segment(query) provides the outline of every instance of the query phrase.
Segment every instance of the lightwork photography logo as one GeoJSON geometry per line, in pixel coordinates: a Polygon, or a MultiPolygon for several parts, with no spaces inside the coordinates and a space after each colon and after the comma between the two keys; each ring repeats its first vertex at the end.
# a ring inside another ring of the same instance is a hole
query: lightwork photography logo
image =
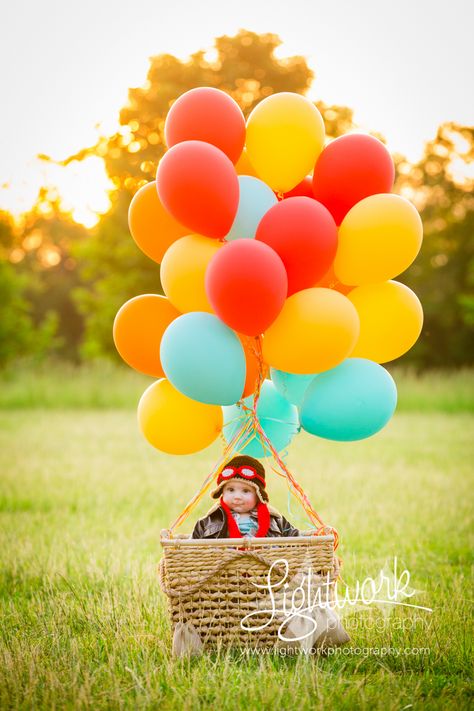
{"type": "MultiPolygon", "coordinates": [[[[336,639],[339,644],[350,639],[342,627],[339,615],[344,616],[353,611],[360,613],[369,608],[379,608],[382,612],[382,620],[377,620],[377,629],[387,625],[387,620],[396,608],[407,608],[414,613],[411,617],[394,621],[395,627],[408,631],[416,626],[429,624],[432,608],[413,602],[413,598],[421,592],[410,586],[411,575],[408,569],[400,567],[396,555],[390,565],[386,563],[375,577],[368,576],[358,581],[351,587],[340,580],[331,580],[330,574],[322,575],[314,571],[311,566],[304,566],[290,577],[290,563],[284,558],[275,560],[268,570],[265,584],[252,583],[262,591],[262,595],[255,609],[244,616],[240,622],[242,629],[252,633],[257,633],[277,622],[279,641],[286,643],[304,643],[302,647],[311,647],[323,634],[336,639]]],[[[363,618],[360,614],[357,618],[348,617],[347,622],[352,622],[352,627],[358,627],[363,618]]],[[[351,625],[345,623],[346,629],[351,625]]]]}

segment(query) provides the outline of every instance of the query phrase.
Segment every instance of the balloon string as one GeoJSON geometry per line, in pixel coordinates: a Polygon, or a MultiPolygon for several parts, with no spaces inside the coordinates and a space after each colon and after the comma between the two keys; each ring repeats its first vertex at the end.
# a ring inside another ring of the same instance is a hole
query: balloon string
{"type": "Polygon", "coordinates": [[[246,421],[243,425],[229,441],[226,446],[222,455],[213,467],[210,472],[206,477],[201,486],[188,503],[181,513],[171,525],[169,529],[170,536],[174,529],[180,526],[203,497],[218,474],[223,463],[227,461],[240,437],[250,430],[252,425],[251,421],[246,421]]]}
{"type": "Polygon", "coordinates": [[[240,400],[239,404],[249,415],[235,434],[227,443],[221,456],[205,479],[199,490],[194,495],[180,514],[170,527],[169,532],[171,536],[174,529],[180,526],[203,497],[206,492],[217,477],[223,463],[227,461],[232,452],[239,451],[256,437],[260,437],[260,443],[269,451],[280,468],[280,473],[273,466],[272,469],[278,474],[286,478],[290,492],[298,499],[309,519],[316,529],[316,535],[326,535],[330,533],[334,534],[334,550],[338,547],[339,537],[336,529],[325,524],[312,506],[306,494],[287,467],[282,459],[265,433],[257,417],[257,408],[263,383],[265,379],[265,371],[260,337],[256,336],[254,340],[254,346],[253,350],[258,362],[258,376],[251,409],[240,400]]]}
{"type": "MultiPolygon", "coordinates": [[[[308,523],[301,516],[293,511],[291,506],[292,492],[288,487],[287,504],[287,508],[289,517],[292,522],[296,521],[297,528],[301,528],[302,525],[306,525],[308,523]]],[[[312,529],[316,530],[315,524],[310,524],[312,529]]]]}
{"type": "MultiPolygon", "coordinates": [[[[295,424],[295,422],[282,420],[283,419],[273,418],[265,416],[265,418],[264,418],[266,422],[274,422],[285,425],[289,426],[293,425],[294,426],[296,431],[295,434],[299,432],[302,428],[300,426],[295,424]]],[[[253,411],[252,410],[244,405],[241,407],[249,412],[253,411]]]]}
{"type": "Polygon", "coordinates": [[[321,518],[312,506],[306,494],[282,460],[269,439],[265,434],[260,424],[255,419],[254,425],[262,439],[272,454],[275,460],[278,464],[281,470],[286,477],[290,486],[290,491],[297,497],[310,520],[316,528],[316,535],[325,535],[331,532],[334,536],[334,549],[338,548],[339,537],[336,529],[325,525],[321,518]]]}
{"type": "MultiPolygon", "coordinates": [[[[230,425],[240,421],[242,418],[242,416],[241,415],[237,415],[236,417],[231,419],[231,420],[226,421],[225,426],[227,427],[230,425]]],[[[227,442],[224,438],[224,440],[227,446],[227,442]]]]}
{"type": "MultiPolygon", "coordinates": [[[[168,529],[171,537],[173,530],[181,525],[200,501],[215,479],[216,479],[222,465],[228,460],[229,456],[234,450],[239,451],[241,447],[236,446],[242,441],[245,442],[248,435],[252,434],[250,442],[256,437],[256,433],[253,427],[253,418],[248,418],[237,431],[233,437],[227,442],[219,459],[205,479],[200,488],[194,495],[180,514],[168,529]]],[[[258,376],[256,388],[254,395],[254,409],[256,412],[256,408],[260,394],[261,387],[265,378],[260,338],[256,335],[252,350],[257,359],[259,366],[258,376]]],[[[242,400],[237,403],[247,409],[242,400]]]]}
{"type": "Polygon", "coordinates": [[[262,386],[265,378],[264,366],[261,342],[260,337],[255,337],[255,348],[259,366],[258,380],[253,402],[253,405],[251,409],[244,406],[250,413],[250,418],[256,431],[260,437],[262,445],[264,443],[273,456],[281,471],[282,475],[286,477],[290,492],[294,494],[299,501],[311,522],[316,528],[316,535],[324,535],[330,533],[334,534],[334,549],[338,548],[339,538],[338,533],[336,529],[325,525],[319,515],[312,506],[306,494],[287,467],[270,440],[266,435],[257,416],[257,408],[262,386]]]}

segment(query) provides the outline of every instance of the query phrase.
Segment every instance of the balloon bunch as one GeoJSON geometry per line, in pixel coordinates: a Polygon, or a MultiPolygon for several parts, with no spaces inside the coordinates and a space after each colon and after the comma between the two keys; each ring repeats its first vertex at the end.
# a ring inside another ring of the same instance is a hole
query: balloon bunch
{"type": "Polygon", "coordinates": [[[391,418],[396,406],[396,387],[389,373],[380,364],[396,359],[412,347],[421,332],[423,316],[419,300],[409,288],[393,279],[413,262],[422,244],[422,224],[416,209],[405,198],[391,193],[394,179],[394,161],[381,141],[364,134],[347,134],[325,145],[324,123],[318,109],[302,95],[278,93],[259,102],[246,123],[239,107],[227,93],[211,88],[196,88],[182,95],[170,108],[164,128],[168,149],[159,163],[156,181],[143,186],[133,197],[129,212],[129,227],[137,245],[161,266],[161,280],[165,295],[144,294],[123,304],[114,321],[114,341],[122,358],[135,369],[158,378],[144,393],[137,408],[140,427],[149,442],[162,451],[178,454],[195,452],[209,445],[222,431],[228,442],[234,442],[240,431],[247,434],[239,449],[256,457],[268,456],[268,441],[280,452],[301,428],[316,436],[343,441],[362,439],[379,431],[391,418]]]}

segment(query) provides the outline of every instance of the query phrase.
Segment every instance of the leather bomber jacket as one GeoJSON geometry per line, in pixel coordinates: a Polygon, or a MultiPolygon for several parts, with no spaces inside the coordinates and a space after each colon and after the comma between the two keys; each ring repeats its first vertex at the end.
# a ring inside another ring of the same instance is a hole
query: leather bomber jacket
{"type": "MultiPolygon", "coordinates": [[[[218,538],[228,538],[228,529],[226,515],[220,504],[216,504],[203,518],[199,519],[196,523],[191,537],[200,539],[205,538],[213,539],[218,538]]],[[[270,524],[267,537],[283,537],[298,536],[302,535],[299,530],[292,526],[290,522],[285,518],[273,507],[269,506],[270,518],[270,524]]]]}

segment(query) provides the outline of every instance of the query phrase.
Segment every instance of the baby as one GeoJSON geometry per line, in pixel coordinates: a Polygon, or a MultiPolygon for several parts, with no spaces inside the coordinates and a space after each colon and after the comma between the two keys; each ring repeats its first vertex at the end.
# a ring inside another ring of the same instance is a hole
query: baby
{"type": "Polygon", "coordinates": [[[192,534],[192,538],[225,538],[301,536],[298,529],[294,528],[277,510],[268,505],[268,495],[266,491],[265,471],[263,465],[257,460],[249,456],[241,455],[230,460],[220,473],[217,480],[217,486],[211,493],[212,498],[221,500],[208,513],[205,517],[197,521],[192,534]]]}
{"type": "MultiPolygon", "coordinates": [[[[264,467],[259,461],[249,456],[240,455],[235,457],[227,463],[218,476],[217,487],[210,494],[215,499],[221,498],[219,502],[209,510],[206,516],[197,521],[191,537],[196,539],[299,536],[300,532],[295,528],[275,509],[268,504],[264,467]]],[[[317,606],[309,614],[310,619],[296,617],[287,625],[285,633],[286,641],[278,643],[293,651],[298,648],[329,647],[339,646],[350,639],[335,611],[325,606],[317,606]]],[[[174,653],[181,654],[192,647],[197,654],[201,647],[197,631],[182,627],[175,634],[174,653]]],[[[300,585],[300,575],[296,575],[293,580],[293,586],[300,585]]]]}

